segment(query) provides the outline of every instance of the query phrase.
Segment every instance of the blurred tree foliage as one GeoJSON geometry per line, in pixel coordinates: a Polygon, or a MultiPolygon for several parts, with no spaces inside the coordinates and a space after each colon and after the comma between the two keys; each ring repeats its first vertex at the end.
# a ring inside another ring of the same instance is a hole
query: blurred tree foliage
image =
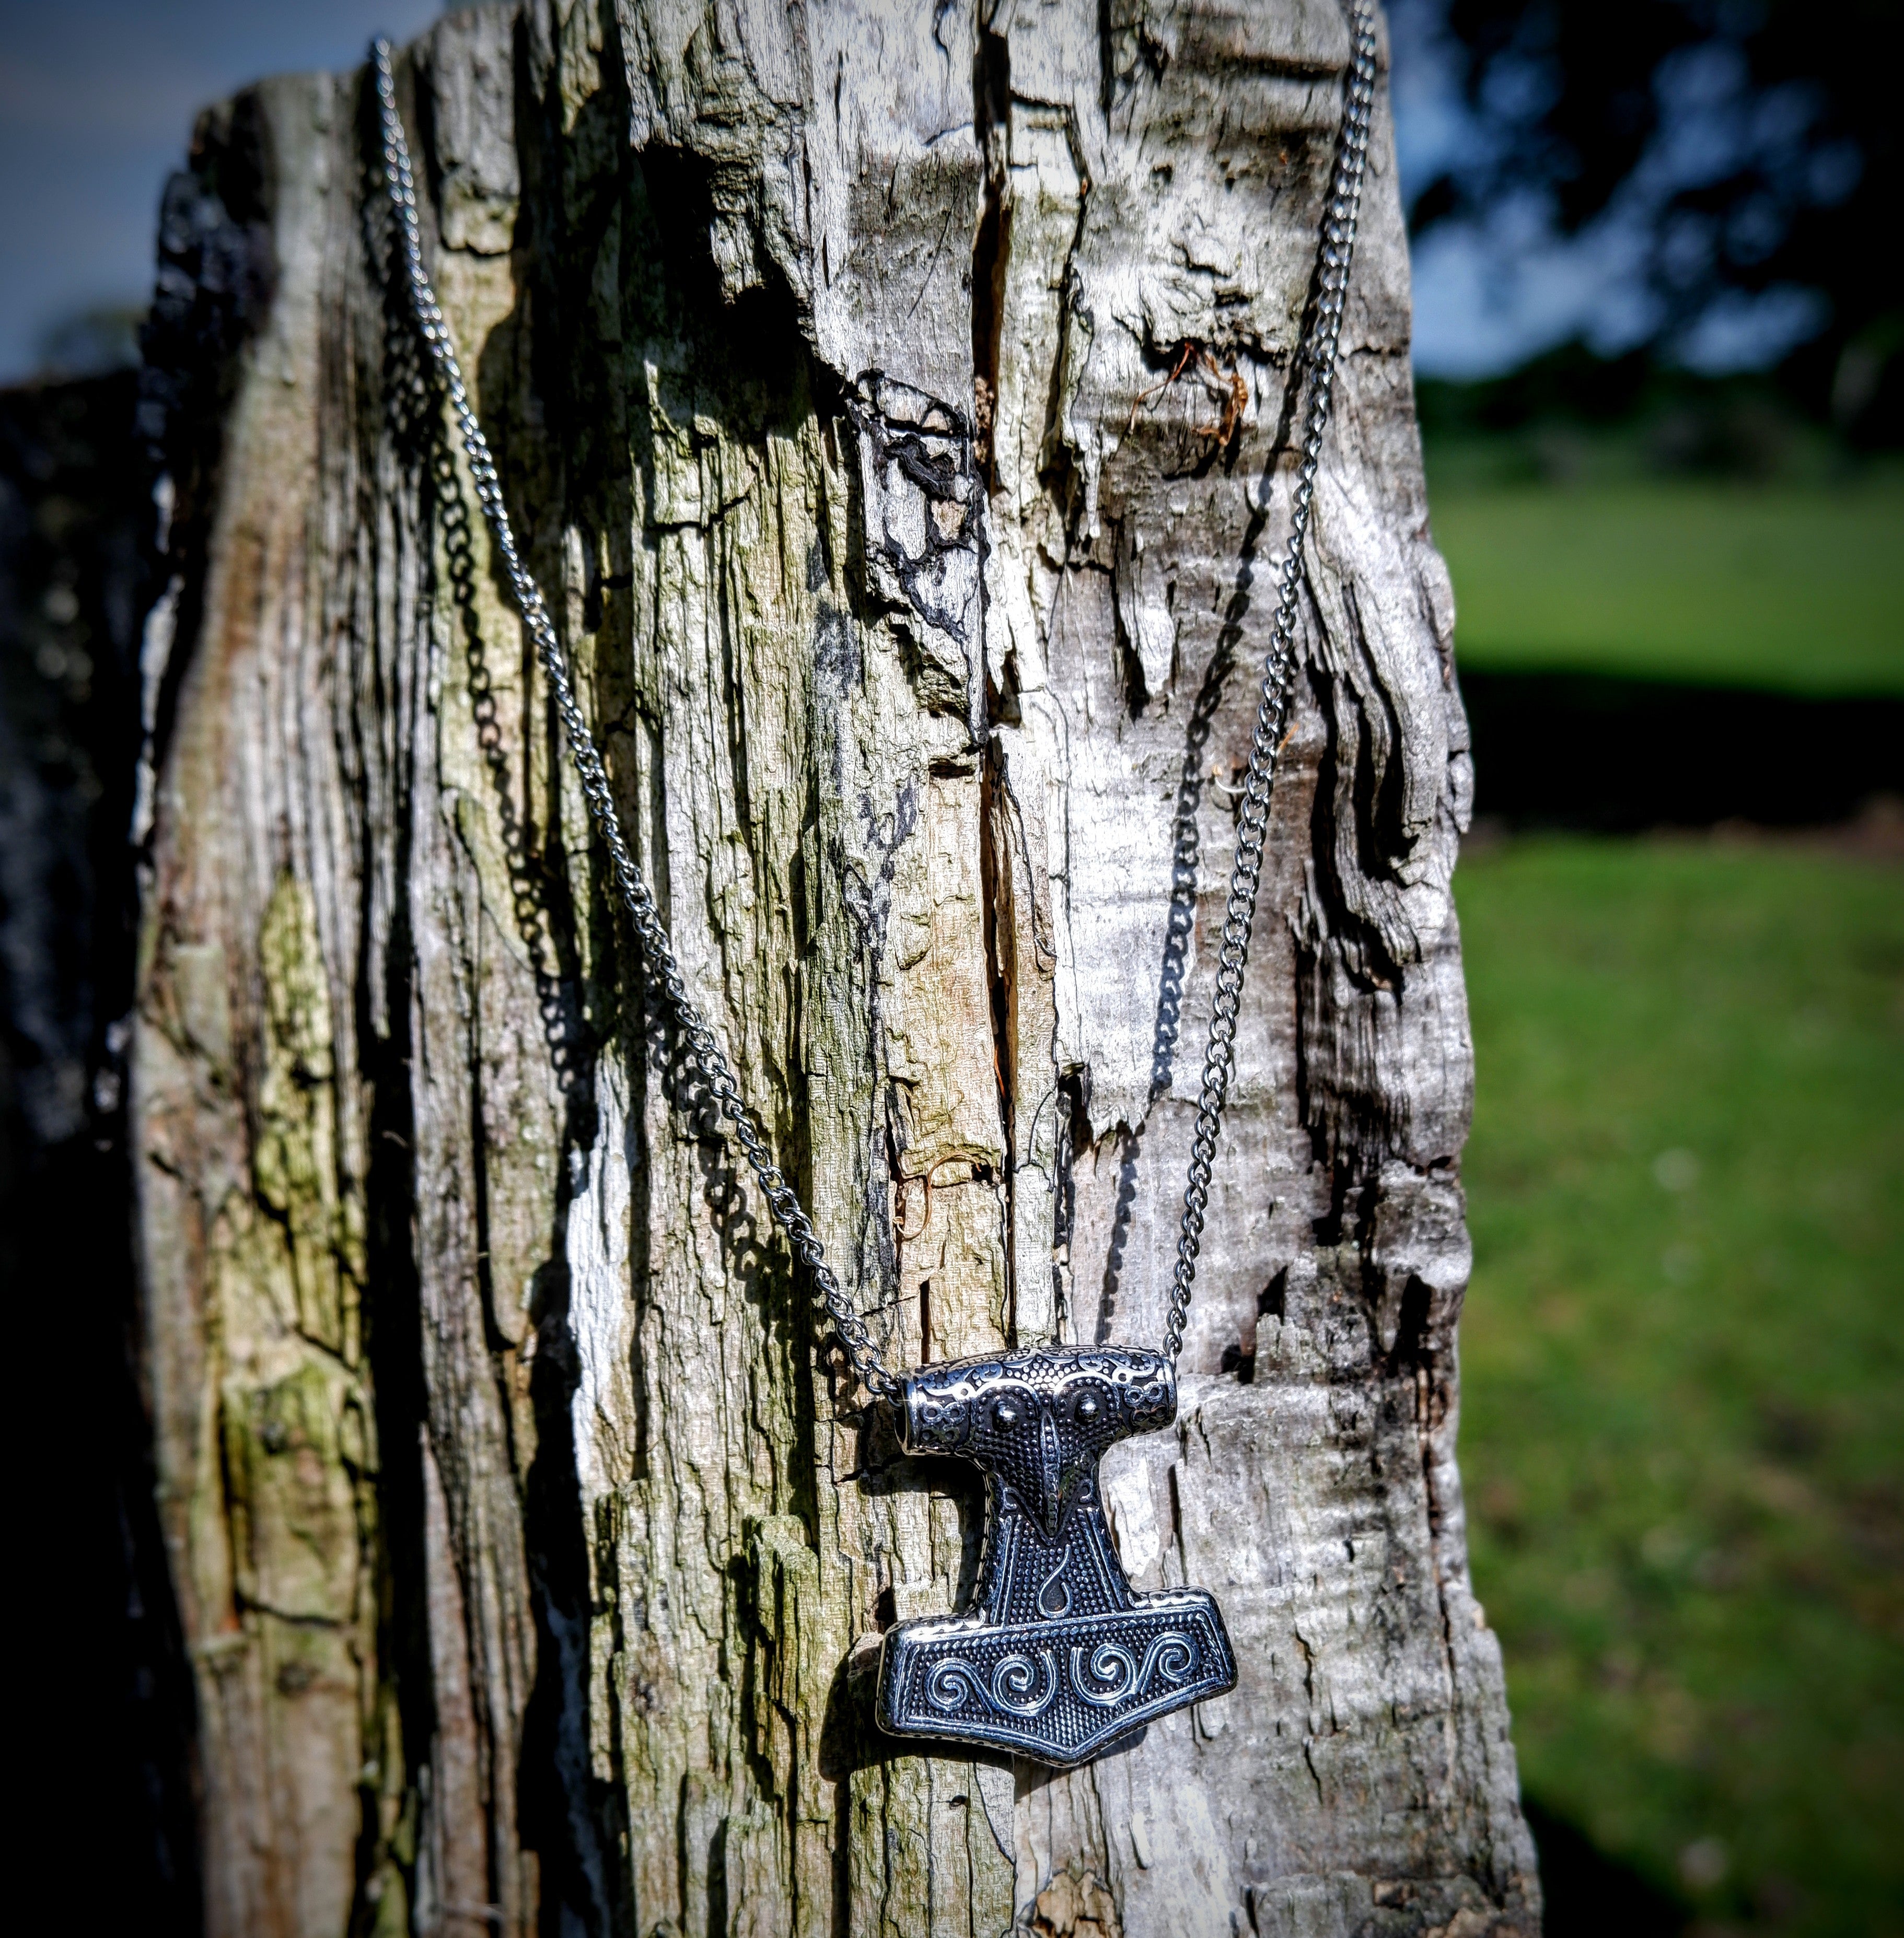
{"type": "Polygon", "coordinates": [[[1793,390],[1793,374],[1747,370],[1712,376],[1662,359],[1652,345],[1602,356],[1576,337],[1496,377],[1471,381],[1416,376],[1417,415],[1428,454],[1430,482],[1443,490],[1477,484],[1606,482],[1641,478],[1697,477],[1808,484],[1844,482],[1871,468],[1866,458],[1793,390]]]}
{"type": "Polygon", "coordinates": [[[1511,198],[1542,197],[1561,232],[1572,236],[1607,217],[1626,222],[1641,238],[1644,275],[1653,298],[1652,348],[1669,353],[1717,305],[1778,290],[1821,295],[1822,326],[1785,356],[1780,375],[1794,396],[1865,446],[1904,443],[1904,308],[1895,232],[1900,200],[1897,88],[1904,56],[1904,8],[1894,0],[1853,0],[1823,11],[1797,0],[1446,0],[1443,23],[1471,120],[1471,135],[1421,188],[1410,214],[1418,235],[1442,223],[1480,219],[1511,198]]]}

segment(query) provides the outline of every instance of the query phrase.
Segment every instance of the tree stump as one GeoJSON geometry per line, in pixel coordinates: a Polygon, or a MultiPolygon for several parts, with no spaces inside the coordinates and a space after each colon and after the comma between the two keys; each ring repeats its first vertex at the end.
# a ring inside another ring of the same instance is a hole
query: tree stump
{"type": "MultiPolygon", "coordinates": [[[[1468,1270],[1458,1158],[1471,1065],[1450,879],[1471,770],[1412,412],[1404,227],[1380,105],[1301,610],[1295,721],[1275,797],[1270,849],[1175,1429],[1115,1450],[1104,1496],[1133,1581],[1203,1584],[1224,1608],[1241,1669],[1232,1693],[1068,1775],[1000,1758],[925,1755],[879,1734],[871,1714],[877,1638],[892,1621],[954,1607],[976,1555],[975,1476],[898,1455],[696,1087],[620,916],[519,619],[391,272],[367,74],[261,84],[204,118],[166,197],[147,382],[166,461],[170,582],[146,626],[149,731],[135,832],[147,854],[132,1090],[142,1269],[163,1512],[196,1672],[208,1916],[214,1933],[1531,1933],[1538,1924],[1496,1644],[1470,1589],[1455,1461],[1455,1325],[1468,1270]]],[[[1161,1329],[1275,560],[1288,526],[1293,353],[1314,271],[1349,35],[1338,0],[534,0],[449,14],[398,63],[427,249],[509,499],[695,994],[894,1365],[1054,1339],[1151,1344],[1161,1329]]]]}

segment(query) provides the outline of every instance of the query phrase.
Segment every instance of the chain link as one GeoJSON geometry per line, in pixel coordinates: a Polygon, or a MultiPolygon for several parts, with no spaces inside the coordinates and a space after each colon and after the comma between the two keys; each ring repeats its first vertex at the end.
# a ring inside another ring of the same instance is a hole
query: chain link
{"type": "MultiPolygon", "coordinates": [[[[619,894],[701,1079],[731,1127],[772,1214],[809,1272],[858,1378],[874,1396],[896,1402],[902,1383],[881,1363],[864,1321],[830,1268],[811,1220],[770,1153],[759,1122],[741,1096],[737,1077],[714,1031],[690,995],[659,911],[623,834],[607,771],[574,692],[565,654],[540,590],[521,558],[491,451],[476,417],[446,319],[423,263],[414,175],[397,102],[391,43],[379,36],[371,47],[381,119],[384,172],[416,323],[454,412],[473,485],[519,609],[549,681],[585,798],[607,849],[619,894]]],[[[1301,463],[1239,822],[1238,858],[1231,885],[1165,1344],[1173,1361],[1180,1351],[1230,1065],[1236,1012],[1261,873],[1268,803],[1294,674],[1292,642],[1303,546],[1325,427],[1365,162],[1376,50],[1371,0],[1354,0],[1353,58],[1319,260],[1319,294],[1297,369],[1307,393],[1301,463]]]]}
{"type": "Polygon", "coordinates": [[[618,889],[639,938],[650,974],[658,980],[700,1078],[731,1127],[771,1211],[812,1278],[859,1380],[875,1397],[897,1400],[901,1382],[883,1365],[861,1317],[828,1265],[811,1220],[770,1153],[760,1123],[741,1096],[736,1077],[716,1035],[690,995],[655,902],[624,837],[607,774],[574,692],[564,650],[539,588],[521,558],[491,451],[476,415],[449,327],[423,263],[413,172],[396,99],[391,44],[380,36],[371,49],[381,114],[385,174],[418,331],[438,370],[456,419],[472,479],[522,617],[550,685],[582,791],[609,853],[618,889]]]}
{"type": "Polygon", "coordinates": [[[1233,1069],[1236,1025],[1262,870],[1271,791],[1288,721],[1295,669],[1294,632],[1306,536],[1331,396],[1346,293],[1357,233],[1374,89],[1377,47],[1373,0],[1355,0],[1351,11],[1352,60],[1319,257],[1316,296],[1294,372],[1305,392],[1300,459],[1293,497],[1289,540],[1283,560],[1239,818],[1236,861],[1227,896],[1216,985],[1165,1332],[1164,1349],[1174,1363],[1181,1351],[1204,1226],[1215,1153],[1233,1069]]]}

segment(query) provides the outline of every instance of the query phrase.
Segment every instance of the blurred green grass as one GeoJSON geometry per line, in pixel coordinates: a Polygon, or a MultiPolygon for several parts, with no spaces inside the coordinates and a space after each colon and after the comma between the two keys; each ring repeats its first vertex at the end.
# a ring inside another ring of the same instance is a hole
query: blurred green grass
{"type": "Polygon", "coordinates": [[[1474,669],[1595,671],[1820,693],[1904,693],[1904,481],[1883,475],[1836,485],[1631,480],[1565,487],[1467,482],[1430,453],[1433,530],[1455,580],[1461,663],[1474,669]]]}
{"type": "Polygon", "coordinates": [[[1464,857],[1457,875],[1477,1059],[1477,1119],[1464,1166],[1477,1261],[1463,1329],[1463,1449],[1477,1587],[1504,1643],[1524,1783],[1547,1807],[1727,1927],[1819,1935],[1904,1932],[1904,871],[1817,849],[1529,837],[1464,857]]]}

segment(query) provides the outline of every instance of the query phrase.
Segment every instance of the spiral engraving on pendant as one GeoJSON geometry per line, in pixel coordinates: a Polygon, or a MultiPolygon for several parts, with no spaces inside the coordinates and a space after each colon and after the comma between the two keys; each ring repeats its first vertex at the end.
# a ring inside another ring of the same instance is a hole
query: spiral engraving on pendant
{"type": "Polygon", "coordinates": [[[1106,1642],[1092,1651],[1089,1666],[1090,1676],[1114,1686],[1105,1690],[1094,1687],[1084,1674],[1082,1645],[1074,1645],[1070,1651],[1071,1680],[1075,1690],[1086,1702],[1102,1708],[1114,1708],[1123,1703],[1136,1690],[1139,1678],[1139,1664],[1130,1652],[1116,1643],[1106,1642]]]}
{"type": "Polygon", "coordinates": [[[1197,1664],[1198,1651],[1193,1639],[1174,1630],[1157,1636],[1149,1645],[1139,1678],[1140,1685],[1147,1685],[1154,1671],[1173,1686],[1188,1681],[1197,1664]]]}
{"type": "Polygon", "coordinates": [[[1061,1684],[1053,1651],[1045,1648],[1038,1652],[1043,1672],[1029,1656],[1014,1654],[1001,1658],[994,1668],[988,1683],[974,1666],[954,1658],[936,1663],[927,1678],[926,1692],[929,1700],[941,1711],[956,1711],[974,1699],[999,1714],[1029,1718],[1042,1714],[1054,1701],[1061,1684]]]}
{"type": "Polygon", "coordinates": [[[1147,1691],[1154,1675],[1173,1687],[1188,1681],[1197,1662],[1197,1651],[1193,1639],[1179,1631],[1169,1630],[1155,1636],[1146,1650],[1141,1666],[1131,1652],[1115,1642],[1103,1642],[1090,1654],[1087,1676],[1081,1645],[1069,1650],[1072,1687],[1084,1700],[1099,1708],[1113,1709],[1147,1691]]]}

